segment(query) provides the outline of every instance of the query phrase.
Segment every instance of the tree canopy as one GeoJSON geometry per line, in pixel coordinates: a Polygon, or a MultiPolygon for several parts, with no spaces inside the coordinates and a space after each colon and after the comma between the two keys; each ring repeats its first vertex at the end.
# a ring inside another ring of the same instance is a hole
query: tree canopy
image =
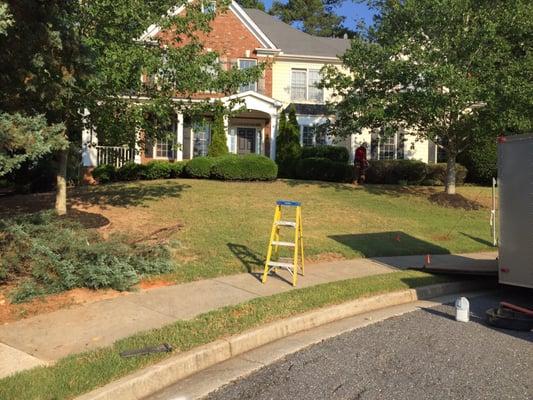
{"type": "MultiPolygon", "coordinates": [[[[79,141],[81,129],[84,123],[97,127],[99,136],[104,140],[109,137],[118,142],[131,144],[139,139],[137,133],[139,128],[144,129],[146,140],[167,135],[168,127],[176,110],[186,110],[191,113],[210,110],[214,105],[208,101],[191,102],[192,95],[199,92],[236,93],[241,85],[259,79],[263,66],[241,70],[237,68],[226,68],[218,62],[218,53],[203,48],[199,33],[208,33],[215,12],[203,12],[200,2],[190,3],[185,0],[127,0],[118,2],[114,0],[73,1],[69,0],[9,0],[1,4],[0,12],[9,13],[9,18],[0,18],[0,26],[5,27],[8,36],[0,36],[0,86],[4,95],[0,99],[0,111],[32,116],[43,115],[49,125],[64,124],[67,138],[72,142],[79,141]],[[147,28],[156,23],[168,34],[140,40],[147,28]],[[183,5],[187,11],[180,14],[167,12],[183,5]],[[83,117],[82,110],[90,109],[90,115],[83,117]]],[[[229,1],[218,0],[215,9],[217,13],[226,11],[229,1]]],[[[58,187],[63,186],[61,213],[66,212],[64,197],[64,177],[58,180],[58,187]]],[[[61,151],[59,157],[60,165],[66,166],[66,153],[61,151]]],[[[64,168],[60,168],[60,176],[64,175],[64,168]]],[[[35,133],[28,131],[30,137],[35,133]]]]}
{"type": "Polygon", "coordinates": [[[331,67],[326,70],[323,84],[332,89],[341,98],[335,105],[338,114],[334,133],[341,134],[355,133],[363,128],[380,128],[384,126],[390,131],[405,129],[423,139],[430,139],[446,149],[448,160],[447,192],[455,193],[455,162],[457,155],[482,139],[494,141],[497,135],[529,131],[533,128],[533,52],[533,5],[530,1],[496,2],[485,0],[406,0],[372,2],[379,10],[379,17],[366,38],[356,38],[342,59],[348,74],[331,67]]]}
{"type": "Polygon", "coordinates": [[[344,17],[336,14],[335,10],[342,4],[343,0],[289,0],[285,3],[277,0],[275,0],[270,10],[270,14],[278,17],[284,22],[290,24],[295,24],[298,28],[307,33],[318,36],[329,37],[342,35],[348,31],[343,25],[344,17]]]}
{"type": "Polygon", "coordinates": [[[264,3],[260,0],[237,0],[237,3],[244,8],[261,9],[259,10],[265,11],[265,8],[264,3]]]}

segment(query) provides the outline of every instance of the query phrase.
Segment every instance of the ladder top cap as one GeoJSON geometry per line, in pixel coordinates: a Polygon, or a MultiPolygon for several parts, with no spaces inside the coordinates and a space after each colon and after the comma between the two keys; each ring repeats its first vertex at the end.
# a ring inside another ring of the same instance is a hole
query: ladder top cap
{"type": "Polygon", "coordinates": [[[276,203],[277,205],[284,206],[292,206],[296,207],[301,206],[301,202],[284,200],[277,200],[276,203]]]}

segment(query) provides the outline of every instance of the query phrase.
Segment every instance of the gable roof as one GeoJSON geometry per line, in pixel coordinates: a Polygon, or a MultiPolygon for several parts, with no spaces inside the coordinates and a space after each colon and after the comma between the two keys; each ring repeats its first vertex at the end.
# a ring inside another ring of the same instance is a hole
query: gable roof
{"type": "Polygon", "coordinates": [[[263,11],[256,9],[245,8],[244,10],[251,19],[270,40],[270,41],[286,55],[312,56],[323,57],[337,57],[345,52],[350,46],[350,41],[347,39],[329,38],[314,36],[300,31],[268,14],[263,11]]]}

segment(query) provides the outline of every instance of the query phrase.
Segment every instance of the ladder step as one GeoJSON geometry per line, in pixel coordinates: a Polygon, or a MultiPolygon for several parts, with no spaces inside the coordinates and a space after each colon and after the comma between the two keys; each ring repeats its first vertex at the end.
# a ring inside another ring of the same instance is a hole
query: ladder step
{"type": "Polygon", "coordinates": [[[296,243],[292,242],[276,241],[272,241],[272,245],[283,246],[290,247],[294,247],[296,243]]]}
{"type": "Polygon", "coordinates": [[[290,221],[283,221],[279,220],[281,221],[276,221],[275,224],[279,226],[287,226],[295,228],[296,226],[296,222],[290,221]]]}
{"type": "Polygon", "coordinates": [[[294,266],[292,263],[278,262],[271,261],[267,264],[272,267],[276,267],[291,268],[291,270],[294,266]]]}

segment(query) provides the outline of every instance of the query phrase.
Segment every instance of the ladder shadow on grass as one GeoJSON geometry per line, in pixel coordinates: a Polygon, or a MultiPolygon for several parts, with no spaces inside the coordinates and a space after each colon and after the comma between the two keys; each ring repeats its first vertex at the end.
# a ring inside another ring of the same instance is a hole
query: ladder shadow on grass
{"type": "Polygon", "coordinates": [[[228,248],[243,265],[246,268],[247,272],[253,276],[260,281],[262,276],[262,270],[265,261],[263,255],[251,250],[248,246],[240,244],[232,243],[227,243],[228,248]]]}

